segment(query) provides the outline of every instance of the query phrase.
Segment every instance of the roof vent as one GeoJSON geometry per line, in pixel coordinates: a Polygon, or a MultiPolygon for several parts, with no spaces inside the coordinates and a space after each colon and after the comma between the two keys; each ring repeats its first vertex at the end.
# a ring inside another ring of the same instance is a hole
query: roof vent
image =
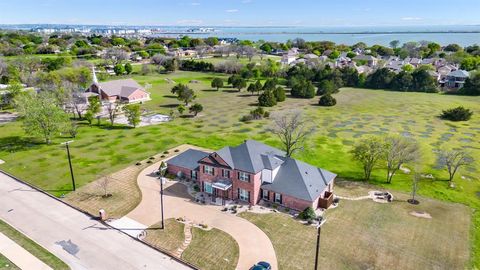
{"type": "Polygon", "coordinates": [[[306,172],[305,170],[305,174],[308,174],[307,170],[306,172]]]}

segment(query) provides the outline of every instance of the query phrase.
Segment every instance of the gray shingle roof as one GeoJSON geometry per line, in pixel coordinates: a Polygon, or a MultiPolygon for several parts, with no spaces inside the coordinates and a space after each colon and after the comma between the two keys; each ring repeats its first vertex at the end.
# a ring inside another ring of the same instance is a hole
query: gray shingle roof
{"type": "Polygon", "coordinates": [[[171,158],[172,159],[166,160],[167,164],[190,169],[190,170],[194,170],[199,166],[198,161],[209,155],[209,153],[207,152],[202,151],[193,149],[188,149],[188,150],[178,155],[171,158]]]}
{"type": "Polygon", "coordinates": [[[265,183],[261,185],[262,189],[280,193],[290,196],[308,201],[314,201],[326,187],[330,183],[335,179],[336,174],[328,171],[291,158],[287,158],[281,166],[272,183],[265,183]]]}
{"type": "Polygon", "coordinates": [[[109,96],[116,96],[127,97],[137,90],[139,90],[144,91],[141,85],[138,84],[135,80],[131,79],[123,79],[121,80],[116,80],[98,83],[100,89],[104,92],[109,96]]]}
{"type": "Polygon", "coordinates": [[[279,166],[283,162],[281,157],[285,156],[285,152],[253,140],[247,140],[241,145],[234,147],[225,147],[216,152],[231,168],[252,173],[256,173],[265,168],[271,169],[279,166]]]}
{"type": "Polygon", "coordinates": [[[460,78],[468,78],[469,76],[469,72],[468,72],[464,70],[455,70],[457,71],[453,71],[448,74],[448,76],[450,76],[460,78]]]}

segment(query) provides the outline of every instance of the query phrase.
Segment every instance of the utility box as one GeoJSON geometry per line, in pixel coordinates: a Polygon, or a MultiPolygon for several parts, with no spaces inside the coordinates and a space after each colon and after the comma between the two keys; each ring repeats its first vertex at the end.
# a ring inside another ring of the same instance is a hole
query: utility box
{"type": "Polygon", "coordinates": [[[99,217],[101,221],[107,220],[106,219],[106,213],[104,209],[100,209],[99,212],[99,217]]]}

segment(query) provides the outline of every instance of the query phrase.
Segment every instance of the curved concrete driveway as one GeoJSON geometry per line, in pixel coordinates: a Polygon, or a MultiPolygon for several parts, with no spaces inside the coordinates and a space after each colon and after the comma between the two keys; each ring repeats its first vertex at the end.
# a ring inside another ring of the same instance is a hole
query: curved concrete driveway
{"type": "MultiPolygon", "coordinates": [[[[237,242],[239,246],[239,260],[237,265],[237,269],[248,269],[253,265],[259,261],[267,261],[271,263],[273,269],[278,269],[276,255],[272,244],[266,234],[256,226],[245,219],[229,214],[221,212],[220,207],[211,205],[200,205],[191,201],[190,195],[188,194],[184,185],[180,183],[170,183],[164,186],[164,211],[165,218],[173,218],[184,217],[197,223],[203,223],[215,228],[222,230],[231,235],[237,242]]],[[[142,192],[142,202],[131,212],[126,216],[150,227],[161,220],[160,207],[160,192],[159,180],[151,174],[161,165],[158,163],[148,167],[141,172],[138,177],[138,184],[142,192]]]]}

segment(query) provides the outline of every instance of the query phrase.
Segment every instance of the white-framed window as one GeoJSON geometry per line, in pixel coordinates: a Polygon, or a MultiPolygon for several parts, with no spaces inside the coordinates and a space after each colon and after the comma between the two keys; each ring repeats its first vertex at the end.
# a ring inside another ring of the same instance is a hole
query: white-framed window
{"type": "Polygon", "coordinates": [[[263,190],[262,193],[262,198],[266,200],[269,200],[269,191],[267,190],[263,190]]]}
{"type": "Polygon", "coordinates": [[[206,165],[204,167],[204,172],[205,174],[214,175],[214,168],[210,166],[206,165]]]}
{"type": "Polygon", "coordinates": [[[282,202],[282,195],[279,193],[275,193],[275,197],[274,199],[275,203],[277,203],[281,204],[282,202]]]}
{"type": "Polygon", "coordinates": [[[197,171],[193,170],[191,172],[191,179],[192,179],[196,180],[197,178],[197,171]]]}
{"type": "Polygon", "coordinates": [[[230,170],[224,169],[223,168],[222,175],[224,178],[230,178],[230,170]]]}
{"type": "Polygon", "coordinates": [[[250,177],[248,173],[243,172],[239,172],[239,180],[243,181],[248,182],[250,181],[250,177]]]}
{"type": "Polygon", "coordinates": [[[249,202],[249,193],[248,191],[243,189],[239,189],[239,198],[240,200],[249,202]]]}
{"type": "Polygon", "coordinates": [[[204,191],[209,194],[212,194],[213,193],[213,189],[212,184],[208,182],[204,182],[204,191]]]}

